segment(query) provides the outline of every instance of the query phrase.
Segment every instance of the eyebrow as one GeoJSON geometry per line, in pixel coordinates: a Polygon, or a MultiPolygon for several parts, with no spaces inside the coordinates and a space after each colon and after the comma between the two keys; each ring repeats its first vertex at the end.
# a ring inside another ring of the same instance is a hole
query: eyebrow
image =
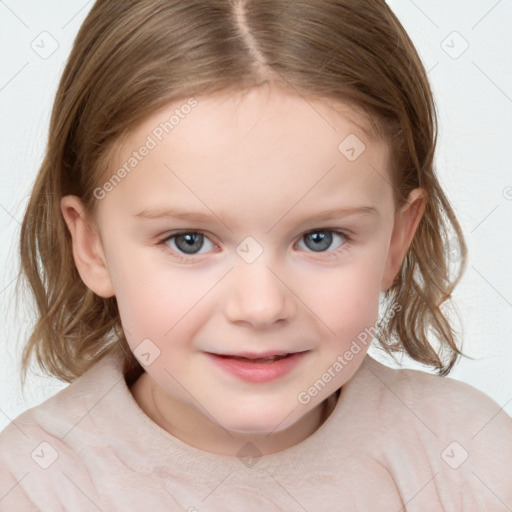
{"type": "Polygon", "coordinates": [[[200,223],[211,222],[212,215],[200,212],[184,210],[160,208],[146,208],[134,215],[136,217],[145,220],[166,219],[187,220],[200,223]]]}
{"type": "MultiPolygon", "coordinates": [[[[145,208],[133,216],[145,220],[170,219],[176,220],[187,221],[194,223],[210,224],[214,222],[212,216],[216,217],[223,222],[220,216],[215,213],[207,214],[202,212],[176,209],[162,208],[145,208]]],[[[326,221],[332,219],[336,219],[348,216],[361,215],[380,215],[379,211],[375,208],[371,206],[357,206],[335,209],[331,209],[302,217],[300,221],[302,223],[308,221],[326,221]]],[[[290,212],[287,212],[276,224],[280,222],[290,212]]]]}

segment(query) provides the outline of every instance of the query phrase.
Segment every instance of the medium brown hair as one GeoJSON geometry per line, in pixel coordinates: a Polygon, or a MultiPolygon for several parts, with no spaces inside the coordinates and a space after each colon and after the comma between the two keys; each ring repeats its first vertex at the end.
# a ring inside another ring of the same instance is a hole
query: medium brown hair
{"type": "Polygon", "coordinates": [[[411,190],[421,186],[428,196],[425,211],[396,280],[385,293],[387,311],[394,311],[375,335],[386,352],[405,352],[416,361],[434,367],[441,374],[448,374],[460,354],[454,330],[442,308],[465,269],[466,249],[462,233],[452,209],[435,176],[433,163],[437,134],[435,104],[424,67],[407,33],[383,0],[97,0],[81,26],[60,81],[53,108],[45,157],[34,186],[21,228],[21,270],[32,290],[39,317],[22,355],[23,379],[33,357],[43,371],[70,383],[107,354],[116,351],[123,355],[125,375],[135,377],[143,371],[126,343],[115,298],[101,298],[88,289],[81,280],[73,261],[70,236],[60,210],[60,198],[71,193],[80,197],[91,216],[95,211],[94,189],[103,181],[118,143],[145,118],[172,101],[188,97],[248,89],[266,82],[284,85],[297,94],[322,99],[339,100],[366,114],[372,132],[388,142],[391,150],[390,180],[397,210],[402,206],[411,190]],[[455,242],[461,254],[456,274],[451,276],[447,241],[455,242]]]}

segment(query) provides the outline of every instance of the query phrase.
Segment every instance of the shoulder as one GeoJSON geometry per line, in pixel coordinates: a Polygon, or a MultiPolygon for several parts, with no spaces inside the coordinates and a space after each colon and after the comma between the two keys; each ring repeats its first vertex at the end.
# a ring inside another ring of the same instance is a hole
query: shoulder
{"type": "Polygon", "coordinates": [[[36,503],[41,506],[43,500],[47,498],[51,509],[50,488],[54,489],[62,486],[62,473],[67,469],[79,473],[85,444],[101,442],[102,434],[92,421],[88,420],[89,413],[123,377],[118,360],[107,356],[78,379],[39,405],[26,411],[13,420],[0,434],[0,497],[7,496],[0,503],[0,510],[4,510],[5,500],[13,505],[36,503]]]}
{"type": "Polygon", "coordinates": [[[443,377],[412,369],[392,369],[369,357],[365,368],[369,376],[380,390],[381,403],[388,410],[407,409],[412,414],[418,414],[441,432],[453,431],[457,429],[475,434],[492,422],[494,430],[498,429],[505,436],[512,436],[512,419],[506,414],[501,406],[483,392],[468,384],[449,377],[443,377]]]}
{"type": "Polygon", "coordinates": [[[501,506],[500,502],[512,505],[512,489],[510,485],[510,461],[512,457],[512,420],[494,400],[472,386],[451,378],[432,375],[418,370],[389,368],[368,356],[362,368],[363,395],[368,401],[367,415],[378,426],[379,438],[372,441],[372,446],[379,459],[399,483],[404,496],[425,484],[429,483],[422,495],[426,497],[430,491],[449,509],[494,510],[493,506],[501,506]]]}
{"type": "MultiPolygon", "coordinates": [[[[58,438],[63,438],[67,437],[71,429],[84,419],[88,412],[118,384],[124,379],[121,369],[120,361],[114,357],[107,355],[76,380],[63,389],[40,404],[22,413],[0,433],[0,440],[28,439],[30,433],[41,431],[58,438]]],[[[13,446],[9,442],[5,446],[13,446]]]]}
{"type": "Polygon", "coordinates": [[[368,357],[364,366],[365,378],[372,382],[372,389],[379,389],[375,405],[381,416],[386,417],[390,424],[394,423],[399,417],[401,422],[419,423],[440,437],[454,436],[465,439],[485,438],[491,435],[498,435],[512,446],[512,420],[498,403],[479,390],[468,384],[449,377],[443,377],[412,369],[394,369],[386,366],[372,358],[368,357]]]}

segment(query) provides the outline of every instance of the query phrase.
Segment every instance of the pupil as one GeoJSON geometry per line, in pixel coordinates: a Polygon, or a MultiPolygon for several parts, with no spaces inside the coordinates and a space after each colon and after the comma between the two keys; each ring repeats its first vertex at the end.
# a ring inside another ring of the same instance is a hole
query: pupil
{"type": "Polygon", "coordinates": [[[320,252],[326,249],[331,245],[332,241],[332,233],[326,232],[319,232],[317,233],[312,233],[309,235],[307,235],[306,244],[308,248],[316,252],[320,252]],[[313,244],[311,246],[308,242],[313,240],[313,244]]]}
{"type": "Polygon", "coordinates": [[[199,233],[191,233],[187,234],[177,235],[175,242],[178,248],[183,252],[189,254],[193,254],[197,251],[201,249],[203,241],[203,236],[199,233]]]}

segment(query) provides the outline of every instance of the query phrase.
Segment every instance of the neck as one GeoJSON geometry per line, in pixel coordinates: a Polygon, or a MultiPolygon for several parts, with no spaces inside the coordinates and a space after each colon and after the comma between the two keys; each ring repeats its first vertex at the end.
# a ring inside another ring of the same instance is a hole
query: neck
{"type": "Polygon", "coordinates": [[[148,417],[162,428],[175,437],[188,444],[204,451],[225,455],[240,456],[240,450],[247,450],[249,446],[254,445],[254,451],[261,455],[268,455],[284,450],[301,442],[315,432],[326,420],[335,408],[340,393],[340,389],[306,414],[297,422],[285,430],[267,433],[243,433],[230,431],[186,404],[174,399],[167,394],[152,380],[148,374],[144,372],[130,388],[131,393],[139,406],[148,417]]]}

